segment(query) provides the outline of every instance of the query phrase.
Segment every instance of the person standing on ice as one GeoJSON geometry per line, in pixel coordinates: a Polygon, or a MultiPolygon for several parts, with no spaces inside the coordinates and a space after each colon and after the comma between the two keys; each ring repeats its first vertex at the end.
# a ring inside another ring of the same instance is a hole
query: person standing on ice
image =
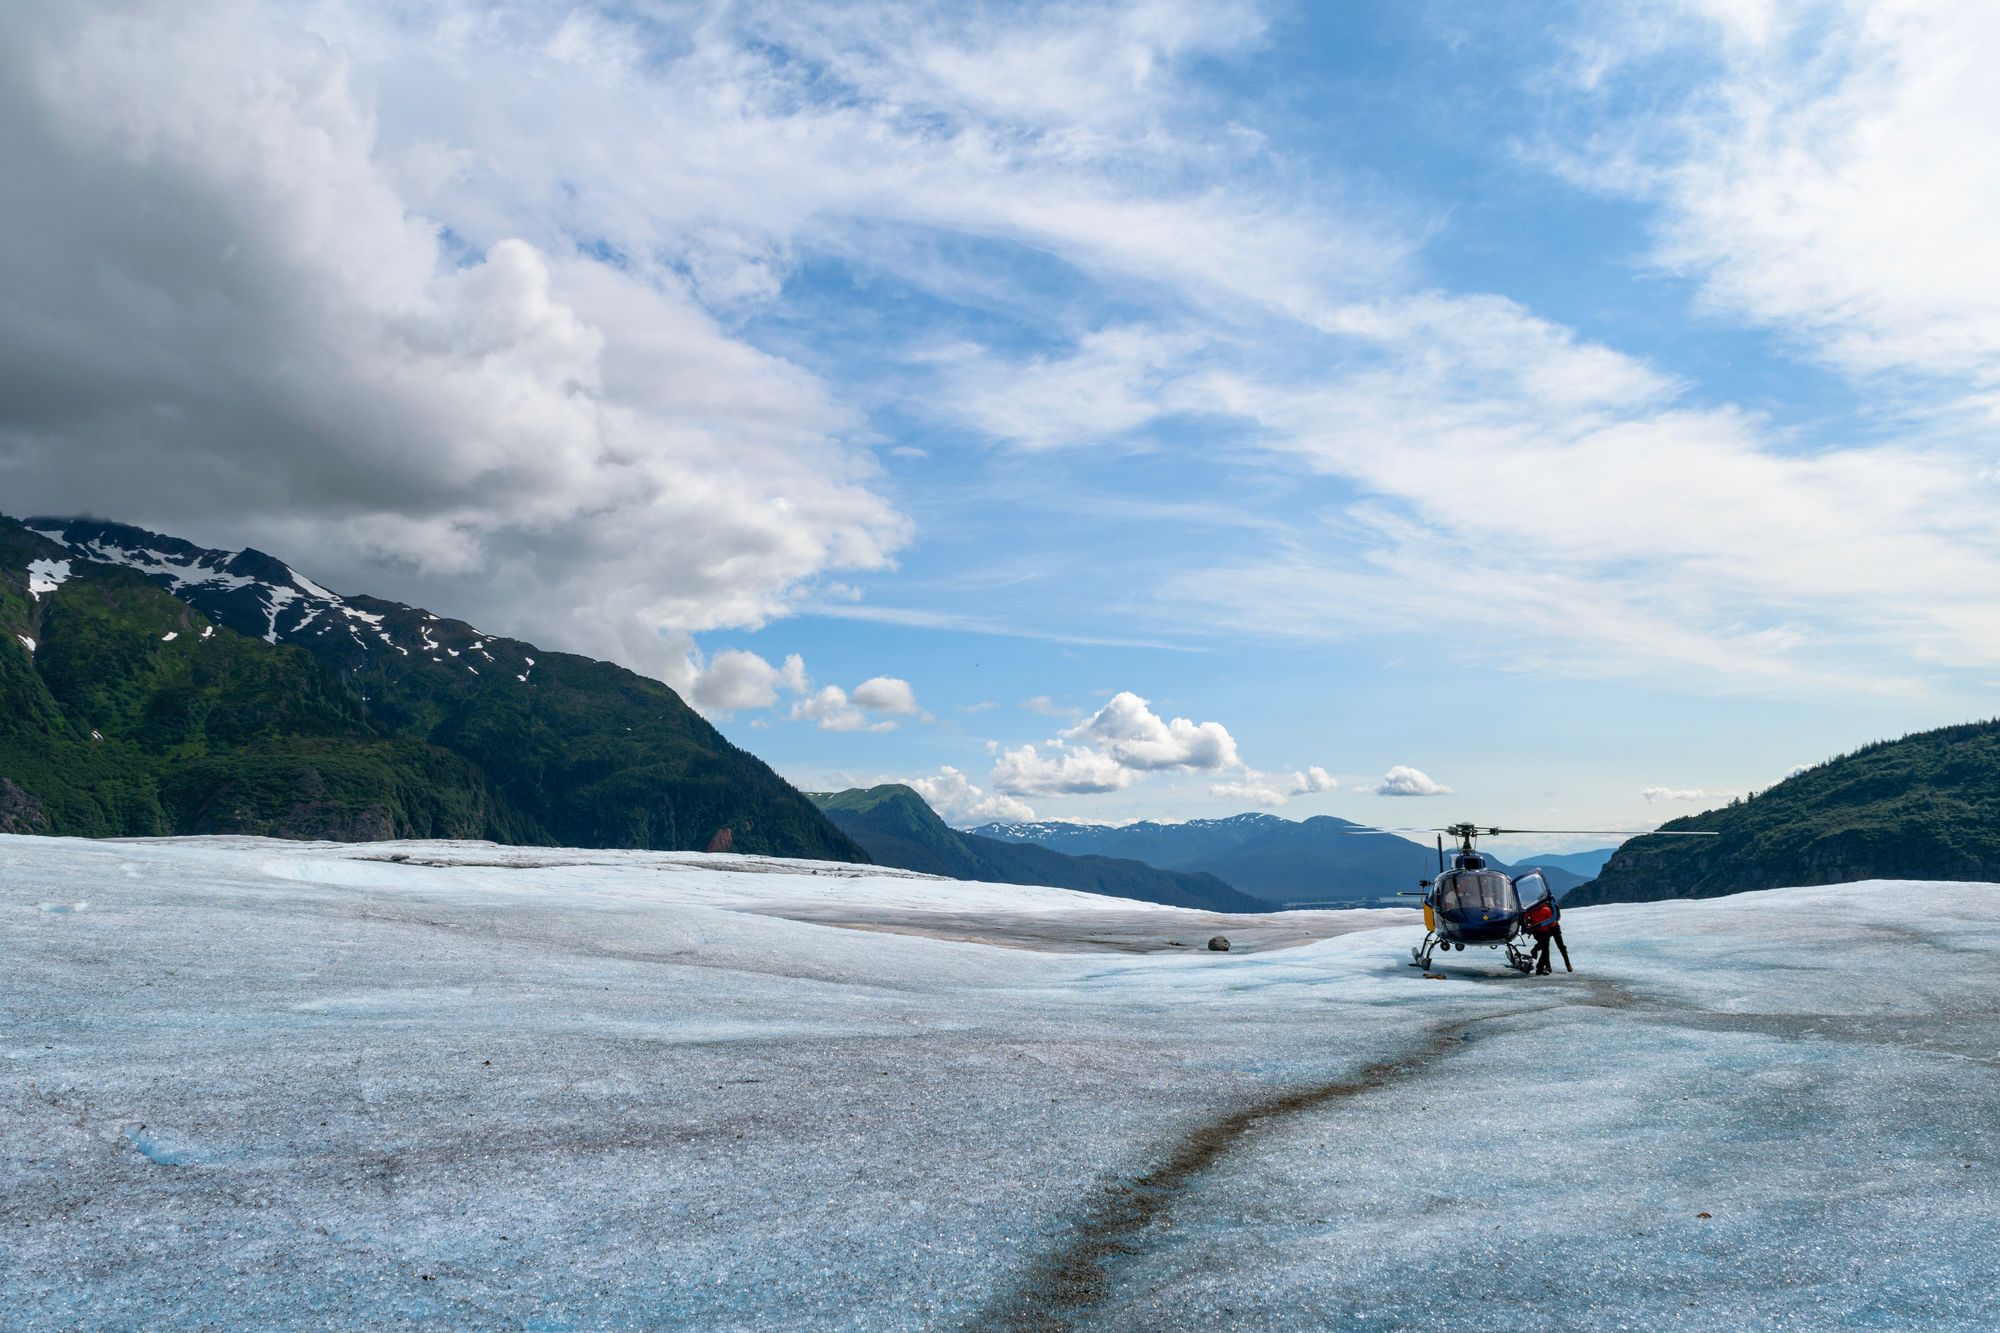
{"type": "Polygon", "coordinates": [[[1560,910],[1552,895],[1546,893],[1524,913],[1524,920],[1536,941],[1533,953],[1536,975],[1549,975],[1552,971],[1550,948],[1552,942],[1562,953],[1566,971],[1574,972],[1560,928],[1560,910]]]}

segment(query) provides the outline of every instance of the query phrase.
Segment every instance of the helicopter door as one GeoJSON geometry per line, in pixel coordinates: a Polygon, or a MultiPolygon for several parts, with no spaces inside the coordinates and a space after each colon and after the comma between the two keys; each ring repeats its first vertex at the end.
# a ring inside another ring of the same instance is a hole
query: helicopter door
{"type": "Polygon", "coordinates": [[[1554,896],[1552,888],[1541,869],[1535,869],[1515,878],[1514,885],[1519,902],[1524,906],[1531,906],[1545,897],[1553,900],[1554,896]]]}

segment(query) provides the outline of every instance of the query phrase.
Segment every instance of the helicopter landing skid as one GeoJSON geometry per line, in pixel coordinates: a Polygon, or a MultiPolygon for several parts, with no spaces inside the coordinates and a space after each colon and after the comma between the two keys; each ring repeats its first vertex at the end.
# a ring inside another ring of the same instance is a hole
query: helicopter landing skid
{"type": "MultiPolygon", "coordinates": [[[[1427,935],[1421,945],[1412,949],[1412,960],[1409,966],[1429,971],[1433,953],[1440,948],[1450,948],[1434,931],[1427,935]]],[[[1505,942],[1507,963],[1518,972],[1525,975],[1531,973],[1534,967],[1534,958],[1531,951],[1523,948],[1515,941],[1511,940],[1505,942]]]]}

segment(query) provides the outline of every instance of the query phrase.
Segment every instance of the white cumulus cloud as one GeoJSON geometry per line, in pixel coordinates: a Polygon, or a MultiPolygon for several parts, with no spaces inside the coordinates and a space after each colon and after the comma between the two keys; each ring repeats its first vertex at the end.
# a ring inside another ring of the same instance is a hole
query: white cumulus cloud
{"type": "Polygon", "coordinates": [[[849,696],[854,704],[872,712],[901,716],[917,716],[922,712],[910,682],[897,678],[877,676],[864,681],[853,689],[849,696]]]}
{"type": "Polygon", "coordinates": [[[914,688],[906,679],[884,676],[871,677],[849,690],[833,684],[816,689],[800,654],[790,654],[777,666],[753,651],[728,649],[707,658],[691,647],[675,668],[662,674],[704,715],[719,718],[741,711],[774,707],[784,695],[795,697],[788,714],[791,720],[814,722],[821,730],[884,732],[898,729],[898,718],[934,719],[920,707],[914,688]]]}
{"type": "Polygon", "coordinates": [[[1390,768],[1381,781],[1369,789],[1374,795],[1406,797],[1423,797],[1452,794],[1454,789],[1435,781],[1421,770],[1406,765],[1398,765],[1390,768]]]}
{"type": "Polygon", "coordinates": [[[972,783],[962,771],[945,764],[935,776],[912,779],[908,782],[947,823],[962,827],[993,821],[1021,821],[1033,819],[1036,813],[1027,803],[1003,793],[991,793],[972,783]]]}
{"type": "MultiPolygon", "coordinates": [[[[822,731],[843,731],[888,732],[898,729],[897,717],[917,717],[928,722],[933,719],[920,708],[913,688],[907,681],[897,678],[878,676],[864,681],[849,691],[837,685],[826,685],[793,704],[789,716],[794,721],[814,721],[822,731]]],[[[800,692],[811,689],[807,682],[800,692]]]]}
{"type": "Polygon", "coordinates": [[[1002,749],[989,779],[1002,793],[1048,796],[1098,794],[1121,790],[1139,781],[1144,774],[1124,765],[1110,755],[1085,747],[1054,746],[1051,753],[1044,756],[1034,744],[1002,749]]]}
{"type": "Polygon", "coordinates": [[[1164,720],[1152,711],[1147,700],[1127,690],[1114,695],[1099,711],[1063,733],[1064,738],[1079,745],[1095,747],[1121,766],[1142,772],[1177,770],[1211,772],[1241,765],[1235,740],[1219,722],[1196,723],[1183,717],[1164,720]]]}
{"type": "Polygon", "coordinates": [[[809,684],[802,658],[797,654],[787,655],[782,667],[776,667],[758,654],[744,650],[727,650],[718,653],[704,665],[698,659],[691,663],[693,674],[684,689],[693,704],[707,715],[725,715],[745,709],[767,708],[777,703],[780,690],[795,694],[807,692],[809,684]]]}
{"type": "Polygon", "coordinates": [[[1002,749],[990,780],[1002,792],[1051,796],[1103,793],[1127,788],[1150,774],[1164,772],[1219,772],[1243,767],[1235,741],[1223,724],[1182,718],[1164,719],[1153,712],[1147,700],[1131,691],[1116,693],[1104,706],[1046,744],[1048,752],[1034,744],[1002,749]]]}
{"type": "Polygon", "coordinates": [[[1211,796],[1247,800],[1259,805],[1281,805],[1298,796],[1333,790],[1338,783],[1323,767],[1313,766],[1305,770],[1289,773],[1269,773],[1247,768],[1239,780],[1214,784],[1209,789],[1211,796]]]}
{"type": "Polygon", "coordinates": [[[789,716],[794,721],[814,721],[821,730],[840,732],[883,732],[895,730],[897,723],[886,720],[874,721],[852,704],[846,691],[838,685],[828,685],[792,705],[789,716]]]}

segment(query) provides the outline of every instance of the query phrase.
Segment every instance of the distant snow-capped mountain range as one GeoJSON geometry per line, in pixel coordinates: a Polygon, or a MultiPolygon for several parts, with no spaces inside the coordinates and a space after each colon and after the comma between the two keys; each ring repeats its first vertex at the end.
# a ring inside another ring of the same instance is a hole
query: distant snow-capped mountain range
{"type": "MultiPolygon", "coordinates": [[[[1299,822],[1264,813],[1245,813],[1230,817],[1171,823],[1147,821],[1120,826],[1045,821],[988,823],[970,831],[979,836],[1003,841],[1032,843],[1074,855],[1099,855],[1137,860],[1163,869],[1213,874],[1242,892],[1273,903],[1362,902],[1391,897],[1436,870],[1436,848],[1333,816],[1316,816],[1299,822]]],[[[1560,895],[1587,877],[1549,862],[1544,867],[1552,887],[1560,895]]],[[[1501,867],[1516,872],[1542,863],[1525,861],[1511,866],[1495,861],[1501,867]]]]}

